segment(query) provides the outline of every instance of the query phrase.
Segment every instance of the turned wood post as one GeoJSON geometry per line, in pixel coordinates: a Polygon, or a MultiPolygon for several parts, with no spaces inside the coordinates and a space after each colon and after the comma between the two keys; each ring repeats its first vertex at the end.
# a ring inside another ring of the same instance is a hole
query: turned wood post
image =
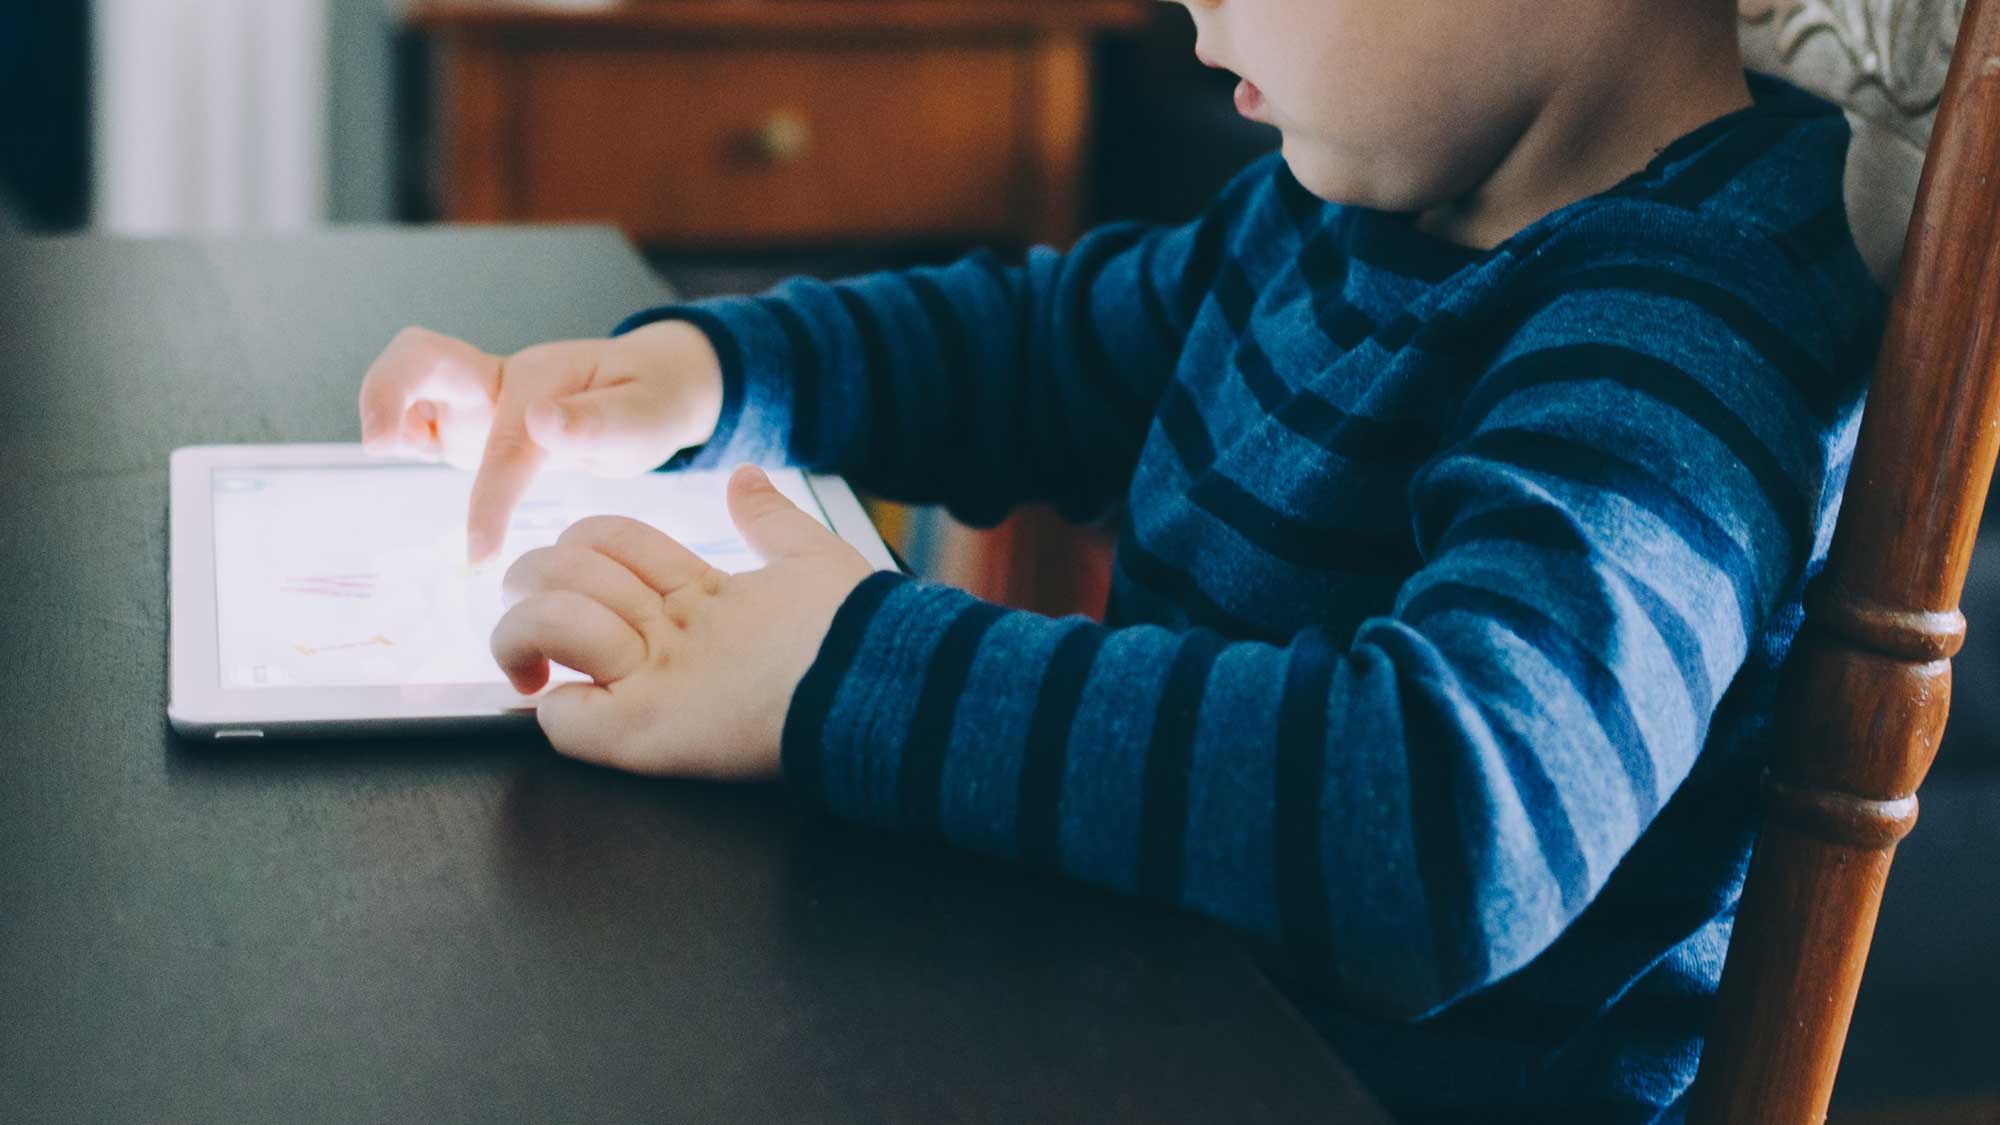
{"type": "Polygon", "coordinates": [[[1917,819],[1916,790],[1931,765],[1950,705],[1950,661],[1965,632],[1958,603],[2000,441],[2000,59],[2000,0],[1969,0],[1937,119],[1898,285],[1828,566],[1809,594],[1806,622],[1786,671],[1779,707],[1780,740],[1766,785],[1766,819],[1739,910],[1712,1031],[1697,1079],[1691,1121],[1768,1124],[1823,1121],[1894,848],[1917,819]]]}

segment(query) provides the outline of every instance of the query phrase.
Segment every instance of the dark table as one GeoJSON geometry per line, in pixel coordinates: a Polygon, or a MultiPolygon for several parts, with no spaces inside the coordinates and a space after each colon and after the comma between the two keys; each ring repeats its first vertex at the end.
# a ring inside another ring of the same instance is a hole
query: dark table
{"type": "Polygon", "coordinates": [[[564,335],[595,334],[664,294],[631,249],[609,230],[354,231],[283,239],[0,241],[0,1120],[252,1121],[658,1119],[701,1121],[1377,1121],[1380,1113],[1228,934],[1185,918],[934,845],[839,827],[794,809],[780,790],[639,780],[566,762],[536,739],[271,745],[240,749],[178,741],[166,727],[166,474],[169,449],[189,443],[354,440],[359,375],[396,328],[415,321],[501,351],[564,335]]]}

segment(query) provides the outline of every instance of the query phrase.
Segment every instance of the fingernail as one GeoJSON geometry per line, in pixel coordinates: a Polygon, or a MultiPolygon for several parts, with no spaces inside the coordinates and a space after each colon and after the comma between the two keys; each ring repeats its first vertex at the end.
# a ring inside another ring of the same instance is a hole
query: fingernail
{"type": "Polygon", "coordinates": [[[482,531],[471,531],[468,535],[468,562],[477,563],[481,561],[490,553],[492,548],[490,535],[482,531]]]}

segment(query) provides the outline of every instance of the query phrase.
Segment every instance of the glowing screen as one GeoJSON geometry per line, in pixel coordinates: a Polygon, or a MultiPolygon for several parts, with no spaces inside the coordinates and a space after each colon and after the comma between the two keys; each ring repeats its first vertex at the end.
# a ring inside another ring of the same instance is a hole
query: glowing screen
{"type": "MultiPolygon", "coordinates": [[[[654,473],[623,481],[549,472],[538,478],[513,514],[505,546],[498,558],[474,568],[465,560],[466,518],[472,475],[440,466],[387,464],[382,466],[218,469],[212,472],[220,674],[225,688],[442,684],[505,682],[487,648],[491,630],[502,613],[501,580],[507,567],[525,551],[550,544],[574,521],[597,513],[630,516],[661,529],[721,569],[736,573],[762,565],[735,530],[724,508],[725,472],[654,473]]],[[[827,519],[797,470],[773,471],[776,487],[824,524],[827,519]]],[[[557,667],[556,679],[580,679],[576,673],[557,667]]]]}

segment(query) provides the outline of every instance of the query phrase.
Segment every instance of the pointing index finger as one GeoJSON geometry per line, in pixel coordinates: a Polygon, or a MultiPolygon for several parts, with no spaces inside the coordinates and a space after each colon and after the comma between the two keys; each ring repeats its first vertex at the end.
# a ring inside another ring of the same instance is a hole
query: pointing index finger
{"type": "Polygon", "coordinates": [[[503,402],[494,419],[472,487],[468,517],[468,557],[473,563],[483,562],[501,550],[511,513],[548,457],[545,451],[527,435],[524,404],[503,402]]]}

